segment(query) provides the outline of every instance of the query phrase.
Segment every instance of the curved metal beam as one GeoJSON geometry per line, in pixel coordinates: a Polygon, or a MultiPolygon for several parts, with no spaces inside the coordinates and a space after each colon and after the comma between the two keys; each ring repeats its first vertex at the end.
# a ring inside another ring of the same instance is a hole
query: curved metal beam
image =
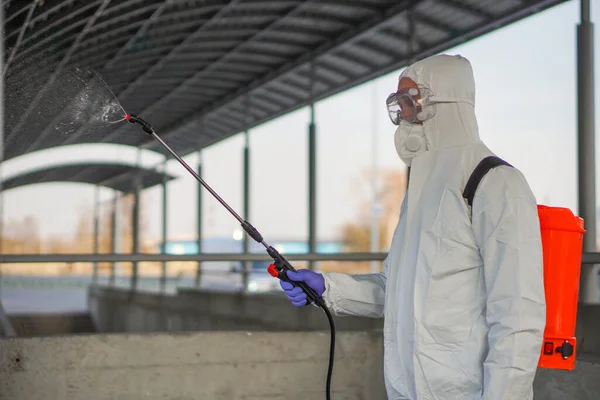
{"type": "MultiPolygon", "coordinates": [[[[145,22],[139,20],[129,24],[120,26],[117,30],[111,30],[101,34],[92,37],[91,40],[103,41],[105,37],[114,36],[115,32],[128,30],[144,23],[145,22]]],[[[207,20],[193,19],[195,21],[176,25],[178,27],[168,26],[156,28],[152,31],[162,37],[164,32],[166,32],[181,29],[191,25],[196,25],[200,22],[204,22],[207,20]]],[[[41,41],[34,44],[36,49],[42,45],[50,42],[53,38],[71,28],[70,24],[60,31],[56,31],[51,35],[46,37],[41,41]]],[[[206,9],[201,12],[197,10],[189,10],[185,15],[201,15],[206,14],[206,9]]],[[[75,33],[64,38],[60,43],[67,42],[75,36],[75,33]]],[[[34,37],[38,35],[38,32],[31,37],[27,37],[26,41],[30,41],[34,37]]],[[[60,23],[57,21],[50,26],[59,26],[64,24],[60,23]]],[[[186,36],[185,32],[180,31],[175,35],[186,36]]],[[[61,22],[69,19],[69,17],[65,17],[59,21],[61,22]]],[[[81,20],[77,20],[73,24],[81,24],[81,20]]],[[[172,14],[165,18],[161,18],[166,20],[170,19],[172,14]]],[[[112,23],[112,19],[102,24],[112,23]]],[[[232,28],[233,33],[237,31],[232,28]]],[[[162,21],[159,17],[158,22],[162,21]]],[[[86,43],[88,41],[84,41],[82,44],[86,43]]],[[[145,7],[151,9],[152,7],[145,7]]]]}
{"type": "Polygon", "coordinates": [[[115,183],[126,180],[130,175],[145,174],[152,173],[159,177],[156,180],[158,185],[162,181],[161,177],[171,180],[176,177],[167,173],[157,171],[154,167],[142,167],[132,164],[113,162],[99,162],[75,162],[43,167],[18,174],[2,181],[3,186],[11,186],[10,189],[38,183],[63,182],[69,182],[73,183],[78,182],[110,187],[116,190],[115,183]],[[84,175],[93,172],[94,168],[108,168],[115,169],[118,174],[114,175],[109,178],[101,180],[91,179],[83,179],[84,175]],[[76,170],[80,172],[74,175],[71,170],[76,170]],[[68,170],[69,173],[68,178],[64,170],[68,170]]]}
{"type": "MultiPolygon", "coordinates": [[[[86,6],[82,7],[74,12],[67,13],[61,18],[56,20],[42,29],[36,32],[26,40],[28,42],[42,35],[46,39],[50,36],[52,39],[57,36],[53,35],[54,34],[58,26],[68,25],[64,22],[73,19],[90,7],[92,8],[103,0],[93,0],[87,2],[86,6]]],[[[35,24],[39,21],[43,21],[47,19],[49,15],[55,13],[62,8],[68,6],[68,4],[73,2],[75,0],[64,0],[61,2],[56,2],[53,8],[49,9],[35,17],[31,22],[35,24]]],[[[139,2],[138,0],[122,0],[120,3],[107,9],[108,12],[139,2]]],[[[142,7],[140,9],[145,9],[149,7],[142,7]]],[[[104,22],[99,25],[103,26],[105,22],[104,22]]]]}
{"type": "MultiPolygon", "coordinates": [[[[42,46],[53,41],[55,37],[58,37],[64,33],[77,27],[85,22],[85,20],[77,20],[61,29],[56,31],[30,46],[23,53],[23,55],[19,54],[19,59],[24,55],[28,54],[42,46]]],[[[143,21],[138,21],[122,26],[116,29],[112,29],[96,36],[92,36],[87,40],[82,41],[81,46],[82,46],[109,38],[118,35],[121,31],[126,31],[143,23],[143,21]]],[[[77,36],[77,33],[72,33],[62,38],[62,40],[53,44],[53,48],[60,48],[65,43],[70,42],[73,38],[77,36]]],[[[111,24],[115,24],[116,19],[110,19],[100,24],[103,26],[107,26],[111,24]]],[[[27,38],[26,42],[31,40],[37,33],[27,38]]],[[[71,18],[68,16],[60,20],[67,20],[71,18]]],[[[77,12],[88,10],[84,7],[77,12]]],[[[62,25],[55,22],[53,25],[59,26],[62,25]]],[[[119,17],[118,20],[122,19],[124,17],[119,17]]],[[[19,62],[29,61],[27,60],[23,60],[19,62]]],[[[151,9],[152,7],[145,7],[151,9]]],[[[139,12],[135,12],[136,15],[139,12]]],[[[48,28],[44,28],[46,31],[48,28]]]]}
{"type": "MultiPolygon", "coordinates": [[[[3,28],[5,27],[7,23],[11,21],[28,10],[28,6],[26,5],[19,10],[10,15],[10,17],[6,18],[5,17],[1,23],[3,28]]],[[[7,8],[9,4],[12,0],[6,0],[2,2],[2,6],[3,8],[7,8]]],[[[5,39],[12,36],[16,34],[16,32],[13,32],[6,36],[5,35],[5,39]]]]}
{"type": "MultiPolygon", "coordinates": [[[[23,44],[28,43],[49,30],[51,34],[43,37],[43,39],[28,47],[26,51],[19,55],[18,59],[27,54],[52,41],[64,33],[77,27],[86,21],[82,19],[76,19],[71,25],[63,22],[71,20],[103,0],[96,0],[96,2],[90,3],[74,12],[68,14],[52,23],[46,27],[34,33],[25,40],[23,44]],[[53,28],[64,26],[63,29],[57,30],[53,28]]],[[[136,9],[128,14],[120,15],[119,17],[109,19],[94,27],[90,32],[102,27],[115,23],[124,18],[128,17],[132,14],[138,14],[154,8],[154,4],[150,6],[142,7],[136,9]]],[[[110,30],[106,32],[92,37],[92,40],[96,39],[99,40],[113,35],[116,30],[110,30]]],[[[135,3],[137,0],[129,0],[116,6],[108,9],[108,11],[114,10],[135,3]]],[[[71,34],[62,39],[60,43],[55,43],[53,47],[58,47],[62,44],[70,41],[77,34],[71,34]]],[[[143,23],[143,21],[137,21],[126,26],[130,28],[143,23]]],[[[49,12],[46,12],[35,18],[33,22],[49,12]]],[[[82,45],[87,42],[83,41],[82,45]]]]}
{"type": "MultiPolygon", "coordinates": [[[[111,48],[100,52],[97,50],[111,46],[124,40],[121,38],[116,38],[112,40],[79,52],[73,56],[73,60],[86,65],[90,65],[97,59],[101,59],[115,50],[111,48]],[[89,53],[92,56],[85,56],[89,53]]],[[[167,42],[176,38],[178,39],[186,36],[181,32],[177,32],[166,36],[164,32],[174,31],[172,27],[157,28],[153,33],[159,35],[161,39],[157,41],[153,39],[152,46],[133,54],[121,57],[135,57],[132,63],[139,64],[138,59],[146,59],[146,53],[150,54],[163,51],[156,45],[162,41],[167,42]]],[[[119,28],[115,31],[104,33],[82,42],[81,46],[91,41],[99,41],[117,34],[121,31],[127,31],[144,23],[140,21],[137,21],[119,28]]],[[[293,46],[306,50],[302,45],[278,35],[277,37],[269,38],[264,39],[282,44],[282,45],[293,46]]],[[[288,34],[296,35],[297,34],[313,36],[322,40],[325,36],[304,30],[297,30],[285,28],[288,34]]],[[[220,30],[218,33],[204,32],[202,36],[221,36],[229,33],[234,34],[239,34],[240,29],[231,28],[230,30],[220,30]]],[[[43,59],[47,56],[43,53],[40,53],[21,62],[33,62],[36,58],[43,59]]],[[[75,34],[64,37],[60,42],[54,45],[59,48],[63,43],[68,43],[75,34]]],[[[25,67],[14,79],[21,79],[31,72],[25,67]]],[[[187,46],[191,49],[197,49],[200,45],[191,44],[187,46]]],[[[211,39],[210,45],[219,41],[219,39],[211,39]]],[[[131,62],[128,61],[123,67],[130,67],[131,62]]],[[[248,29],[248,31],[258,32],[258,29],[248,29]]],[[[163,49],[171,49],[171,46],[163,46],[163,49]]],[[[48,69],[52,68],[52,64],[46,68],[48,69]]],[[[197,25],[197,20],[192,24],[197,25]]],[[[205,54],[203,50],[200,54],[205,54]]]]}
{"type": "MultiPolygon", "coordinates": [[[[19,32],[19,35],[16,41],[8,58],[4,64],[3,77],[5,77],[8,69],[13,60],[20,45],[23,39],[25,33],[28,27],[36,5],[38,2],[38,0],[32,0],[29,9],[28,13],[25,19],[19,32]]],[[[7,40],[4,37],[3,40],[7,40]]]]}
{"type": "MultiPolygon", "coordinates": [[[[137,162],[131,162],[127,163],[123,162],[119,163],[120,162],[102,161],[93,161],[86,164],[99,165],[105,165],[109,164],[122,165],[128,167],[133,167],[144,168],[148,171],[153,171],[155,167],[140,167],[137,162]]],[[[56,176],[56,171],[49,170],[44,174],[42,179],[49,181],[53,181],[56,176]]],[[[139,152],[140,150],[139,146],[125,145],[121,144],[121,146],[125,146],[130,149],[139,152]]],[[[151,150],[153,149],[141,149],[147,152],[149,152],[155,155],[161,155],[160,151],[151,150]]],[[[47,150],[51,148],[55,148],[64,147],[62,143],[44,148],[43,150],[47,150]]],[[[87,142],[86,145],[106,145],[106,143],[100,142],[87,142]]],[[[74,162],[71,164],[82,164],[84,163],[78,162],[74,162]]],[[[36,151],[42,151],[41,149],[36,151]]]]}
{"type": "MultiPolygon", "coordinates": [[[[41,46],[53,41],[56,37],[60,37],[63,33],[76,28],[81,25],[85,25],[86,21],[85,19],[77,19],[74,23],[67,25],[61,22],[73,19],[80,14],[85,13],[88,9],[92,9],[95,5],[99,3],[102,5],[103,0],[95,0],[80,8],[72,13],[68,13],[66,16],[50,25],[65,26],[61,29],[57,30],[52,30],[50,35],[28,47],[15,58],[19,59],[35,50],[41,46]]],[[[47,27],[31,35],[23,41],[23,45],[24,45],[33,40],[37,36],[49,28],[47,27]]]]}

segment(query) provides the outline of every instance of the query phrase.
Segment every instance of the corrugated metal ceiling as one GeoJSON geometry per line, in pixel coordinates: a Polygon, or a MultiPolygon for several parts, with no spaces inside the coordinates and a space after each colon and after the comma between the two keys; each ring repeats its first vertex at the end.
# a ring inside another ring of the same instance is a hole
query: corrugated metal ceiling
{"type": "MultiPolygon", "coordinates": [[[[5,160],[40,149],[75,143],[112,142],[162,150],[137,127],[126,123],[114,124],[87,134],[60,135],[52,130],[53,119],[37,109],[59,102],[48,82],[51,75],[77,66],[91,68],[101,75],[127,111],[142,116],[181,154],[186,154],[310,103],[407,65],[410,61],[435,54],[535,13],[561,3],[566,0],[355,0],[351,1],[333,0],[298,1],[222,0],[13,0],[4,2],[6,46],[5,58],[9,63],[6,78],[5,160]],[[311,89],[311,62],[314,62],[314,84],[311,89]]],[[[59,109],[48,115],[61,114],[59,109]]]]}

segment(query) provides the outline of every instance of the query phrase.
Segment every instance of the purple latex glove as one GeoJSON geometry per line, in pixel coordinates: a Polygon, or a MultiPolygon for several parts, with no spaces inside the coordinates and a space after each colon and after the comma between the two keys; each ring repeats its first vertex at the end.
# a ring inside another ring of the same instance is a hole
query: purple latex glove
{"type": "MultiPolygon", "coordinates": [[[[320,298],[325,290],[325,283],[323,275],[307,269],[301,269],[294,272],[290,271],[286,272],[289,279],[296,282],[304,282],[308,286],[315,291],[320,298]]],[[[290,282],[280,281],[281,286],[294,306],[301,307],[307,304],[307,294],[299,287],[294,287],[290,282]]]]}

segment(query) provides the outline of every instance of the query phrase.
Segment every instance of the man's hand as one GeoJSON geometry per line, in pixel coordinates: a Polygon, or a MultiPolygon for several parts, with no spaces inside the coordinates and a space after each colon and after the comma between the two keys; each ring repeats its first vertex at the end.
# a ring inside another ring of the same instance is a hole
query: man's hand
{"type": "MultiPolygon", "coordinates": [[[[287,271],[287,277],[294,282],[303,282],[316,292],[316,293],[320,298],[325,290],[325,284],[323,275],[307,269],[301,269],[295,272],[287,271]]],[[[294,287],[290,282],[280,281],[281,286],[294,306],[301,307],[307,304],[307,294],[299,287],[294,287]]]]}

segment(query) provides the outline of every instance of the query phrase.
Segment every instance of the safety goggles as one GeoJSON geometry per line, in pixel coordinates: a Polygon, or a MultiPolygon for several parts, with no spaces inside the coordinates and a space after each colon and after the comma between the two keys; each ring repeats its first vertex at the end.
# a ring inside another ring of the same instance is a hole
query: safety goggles
{"type": "Polygon", "coordinates": [[[386,104],[389,117],[394,125],[399,125],[401,120],[411,123],[420,122],[428,119],[434,116],[436,111],[435,104],[433,100],[433,94],[431,90],[423,86],[416,88],[403,88],[389,95],[386,100],[386,104]]]}
{"type": "Polygon", "coordinates": [[[437,109],[436,105],[439,103],[466,103],[475,106],[471,100],[465,98],[443,97],[434,96],[433,92],[428,88],[424,86],[418,86],[418,88],[403,88],[389,95],[386,100],[386,104],[389,117],[394,125],[399,125],[401,120],[411,123],[423,122],[435,116],[437,109]]]}

